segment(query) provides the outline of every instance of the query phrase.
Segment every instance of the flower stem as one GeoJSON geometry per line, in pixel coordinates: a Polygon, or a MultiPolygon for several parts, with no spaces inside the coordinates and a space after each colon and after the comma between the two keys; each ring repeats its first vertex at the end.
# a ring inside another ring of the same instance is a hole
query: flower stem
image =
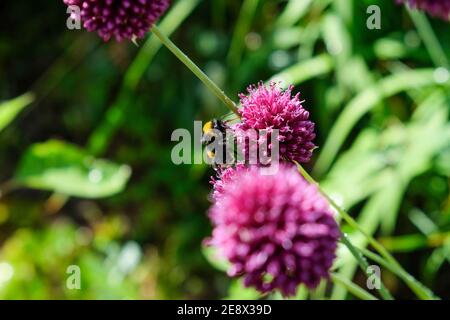
{"type": "MultiPolygon", "coordinates": [[[[348,237],[345,233],[341,233],[341,242],[348,248],[351,253],[355,258],[360,266],[361,270],[367,275],[369,267],[369,264],[365,258],[361,253],[359,249],[358,249],[354,246],[353,245],[348,237]]],[[[395,299],[393,297],[381,281],[380,282],[380,289],[379,287],[380,295],[386,300],[391,300],[395,299]]]]}
{"type": "Polygon", "coordinates": [[[390,262],[399,265],[397,261],[393,257],[383,246],[370,235],[366,233],[352,217],[338,205],[337,205],[335,201],[331,198],[321,189],[319,185],[306,171],[299,163],[298,168],[303,177],[310,183],[316,185],[323,196],[326,198],[333,208],[335,208],[341,216],[349,225],[362,233],[368,240],[371,245],[386,259],[390,262]]]}
{"type": "MultiPolygon", "coordinates": [[[[366,237],[368,241],[376,251],[378,251],[383,258],[384,258],[386,263],[403,274],[409,276],[402,279],[411,283],[412,282],[417,282],[397,261],[377,240],[370,235],[366,233],[352,217],[338,205],[321,189],[319,185],[306,171],[301,165],[297,163],[298,168],[303,177],[310,183],[316,185],[323,196],[326,198],[333,208],[335,208],[343,219],[353,228],[357,230],[366,237]]],[[[419,287],[414,286],[417,291],[414,292],[422,299],[436,299],[433,293],[427,288],[426,289],[423,285],[419,287]]]]}
{"type": "Polygon", "coordinates": [[[431,299],[440,299],[435,296],[432,292],[421,283],[408,273],[402,268],[398,268],[389,263],[384,259],[380,256],[364,248],[359,248],[358,250],[363,253],[366,257],[383,266],[401,278],[416,295],[422,299],[430,300],[431,299]]]}
{"type": "Polygon", "coordinates": [[[408,8],[408,12],[416,27],[420,36],[424,43],[426,48],[430,55],[433,62],[437,67],[441,66],[449,68],[449,62],[445,53],[439,41],[439,40],[434,32],[432,27],[426,16],[422,13],[408,8]]]}
{"type": "Polygon", "coordinates": [[[214,95],[218,98],[233,112],[240,117],[238,110],[235,103],[210,79],[196,64],[175,45],[168,37],[164,35],[156,25],[154,25],[151,30],[155,36],[157,36],[164,45],[183,63],[197,76],[214,95]]]}
{"type": "Polygon", "coordinates": [[[330,276],[331,280],[336,284],[340,285],[344,287],[351,293],[356,297],[357,297],[363,300],[378,300],[376,297],[371,294],[347,279],[338,275],[339,274],[333,273],[330,276]]]}

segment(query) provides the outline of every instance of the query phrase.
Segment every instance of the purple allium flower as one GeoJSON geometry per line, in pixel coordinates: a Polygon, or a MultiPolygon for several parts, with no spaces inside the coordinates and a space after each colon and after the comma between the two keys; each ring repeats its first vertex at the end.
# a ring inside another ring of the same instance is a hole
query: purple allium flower
{"type": "Polygon", "coordinates": [[[166,11],[169,5],[169,0],[63,0],[66,5],[71,6],[78,6],[81,11],[81,21],[84,27],[89,31],[96,31],[101,38],[106,41],[113,37],[118,41],[125,39],[142,38],[159,17],[166,11]]]}
{"type": "Polygon", "coordinates": [[[450,20],[450,0],[397,0],[398,3],[406,3],[413,8],[425,11],[434,16],[440,17],[445,20],[450,20]]]}
{"type": "Polygon", "coordinates": [[[243,171],[247,171],[249,169],[243,164],[235,164],[237,165],[234,167],[219,168],[215,171],[217,172],[216,177],[211,177],[211,184],[213,185],[212,198],[213,201],[217,201],[223,193],[226,188],[226,184],[230,183],[233,180],[237,173],[239,173],[243,171]]]}
{"type": "MultiPolygon", "coordinates": [[[[279,129],[279,135],[278,137],[279,145],[280,158],[290,161],[296,161],[302,163],[308,162],[312,156],[312,152],[315,147],[313,140],[315,138],[314,127],[314,123],[309,120],[309,112],[303,108],[302,102],[299,98],[299,93],[292,97],[292,91],[294,87],[290,86],[287,90],[283,90],[275,83],[271,83],[268,88],[261,82],[256,86],[251,86],[247,89],[249,95],[241,94],[240,99],[242,107],[238,110],[241,116],[241,123],[235,124],[236,136],[242,140],[243,134],[249,129],[254,129],[260,131],[265,129],[269,136],[273,129],[279,129]]],[[[248,150],[244,150],[244,154],[248,154],[248,150]]],[[[268,137],[263,139],[270,141],[268,137]]],[[[270,142],[268,148],[271,149],[270,142]]]]}
{"type": "Polygon", "coordinates": [[[327,278],[333,262],[340,232],[332,211],[328,203],[319,192],[316,186],[308,183],[304,180],[293,165],[281,165],[277,174],[271,175],[261,175],[258,167],[253,166],[245,170],[236,171],[220,191],[220,195],[208,212],[214,227],[211,238],[206,243],[216,248],[219,255],[227,259],[230,263],[229,276],[243,276],[245,286],[252,286],[264,294],[277,289],[285,296],[295,295],[298,285],[303,283],[310,288],[316,288],[322,278],[327,278]]]}
{"type": "Polygon", "coordinates": [[[226,189],[226,185],[232,182],[237,173],[240,173],[249,169],[246,165],[238,163],[235,167],[218,168],[216,171],[216,176],[211,177],[211,184],[213,185],[212,200],[217,201],[226,189]]]}

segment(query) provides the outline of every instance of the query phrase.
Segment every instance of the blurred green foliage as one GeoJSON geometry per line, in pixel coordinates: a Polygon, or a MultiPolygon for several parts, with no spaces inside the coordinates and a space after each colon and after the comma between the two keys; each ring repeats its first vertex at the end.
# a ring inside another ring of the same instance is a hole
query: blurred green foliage
{"type": "MultiPolygon", "coordinates": [[[[0,162],[0,299],[74,299],[257,298],[258,294],[222,273],[223,265],[200,245],[211,231],[207,216],[210,168],[205,165],[177,166],[171,162],[171,132],[178,127],[193,130],[193,120],[206,120],[223,115],[227,109],[152,36],[135,46],[131,43],[102,43],[94,34],[67,30],[65,5],[48,0],[36,2],[3,1],[0,7],[5,14],[0,24],[0,162]],[[81,272],[81,290],[69,290],[66,285],[69,265],[79,265],[81,272]]],[[[376,235],[389,250],[395,253],[403,267],[445,299],[450,297],[449,263],[450,259],[450,147],[449,96],[450,24],[418,13],[411,13],[391,0],[376,1],[366,0],[177,0],[160,23],[160,27],[233,99],[250,84],[271,79],[297,85],[317,127],[315,159],[309,168],[331,196],[350,211],[367,232],[376,235]],[[370,30],[366,28],[367,6],[377,4],[381,9],[381,30],[370,30]]],[[[341,247],[335,268],[339,279],[364,286],[365,279],[357,270],[356,261],[341,247]]],[[[299,290],[299,298],[352,298],[342,285],[310,292],[299,290]]],[[[399,280],[387,271],[383,271],[383,280],[396,297],[406,299],[414,296],[399,280]]],[[[366,239],[351,231],[350,238],[359,246],[367,246],[366,239]]]]}

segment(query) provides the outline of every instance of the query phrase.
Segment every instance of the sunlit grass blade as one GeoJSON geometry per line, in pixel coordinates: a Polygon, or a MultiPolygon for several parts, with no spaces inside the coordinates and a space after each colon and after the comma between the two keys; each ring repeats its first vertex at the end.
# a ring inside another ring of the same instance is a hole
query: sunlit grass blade
{"type": "Polygon", "coordinates": [[[250,30],[251,24],[254,18],[260,0],[245,0],[242,4],[239,16],[236,24],[231,42],[230,50],[229,50],[227,59],[230,66],[235,66],[239,65],[241,58],[245,42],[245,37],[250,30]]]}
{"type": "MultiPolygon", "coordinates": [[[[341,233],[341,242],[346,246],[357,261],[362,271],[367,275],[367,273],[369,269],[369,265],[367,261],[357,248],[353,245],[348,237],[345,233],[341,233]]],[[[389,300],[393,300],[394,298],[393,297],[381,281],[380,282],[380,295],[385,299],[389,300]]]]}
{"type": "Polygon", "coordinates": [[[362,300],[378,300],[377,298],[368,292],[352,282],[347,279],[342,277],[336,273],[332,273],[330,276],[331,280],[337,285],[339,285],[343,287],[349,292],[356,297],[362,300]]]}
{"type": "Polygon", "coordinates": [[[408,8],[407,10],[417,29],[419,34],[423,41],[428,51],[433,62],[437,67],[442,66],[448,68],[450,67],[448,58],[446,54],[441,45],[439,40],[434,32],[432,27],[424,13],[408,8]]]}
{"type": "Polygon", "coordinates": [[[31,93],[26,93],[22,95],[11,100],[0,103],[0,132],[9,124],[13,121],[22,110],[34,101],[34,95],[31,93]]]}
{"type": "Polygon", "coordinates": [[[276,27],[282,27],[291,26],[297,23],[304,15],[308,13],[308,10],[313,1],[314,0],[305,0],[301,1],[295,0],[290,0],[286,6],[284,10],[278,18],[276,22],[276,27]]]}
{"type": "MultiPolygon", "coordinates": [[[[356,221],[360,229],[365,231],[365,235],[357,231],[359,230],[354,228],[354,231],[350,236],[352,243],[359,247],[366,247],[369,243],[368,239],[366,235],[372,236],[374,234],[381,222],[385,213],[384,206],[388,204],[391,191],[391,187],[389,184],[387,188],[378,187],[381,188],[369,198],[365,205],[361,210],[356,221]]],[[[349,279],[353,279],[356,271],[356,263],[347,256],[349,255],[341,255],[341,268],[339,272],[341,275],[349,279]]],[[[333,291],[332,297],[337,298],[343,298],[344,294],[340,288],[335,288],[333,291]]]]}
{"type": "Polygon", "coordinates": [[[427,300],[434,300],[439,299],[431,290],[426,287],[412,276],[408,273],[399,265],[394,264],[387,261],[380,256],[368,250],[363,248],[358,248],[366,257],[383,266],[390,271],[395,274],[405,282],[408,286],[420,299],[427,300]]]}
{"type": "MultiPolygon", "coordinates": [[[[323,147],[313,171],[315,175],[319,176],[323,174],[327,171],[334,160],[339,150],[345,141],[351,131],[359,120],[378,103],[384,99],[406,90],[414,89],[437,84],[435,77],[435,69],[418,69],[391,75],[381,80],[375,85],[363,91],[350,101],[339,116],[334,126],[333,126],[323,147]]],[[[450,81],[445,82],[448,85],[450,81]]]]}
{"type": "Polygon", "coordinates": [[[327,73],[332,70],[334,65],[333,61],[330,56],[326,54],[323,54],[312,58],[298,63],[279,73],[271,77],[271,78],[268,82],[274,81],[279,82],[284,86],[290,85],[292,84],[297,85],[303,82],[313,78],[327,73]]]}
{"type": "Polygon", "coordinates": [[[427,288],[420,284],[420,286],[417,282],[411,275],[406,272],[403,268],[391,254],[372,236],[366,233],[352,217],[345,211],[332,199],[325,193],[321,189],[318,183],[305,171],[301,165],[298,165],[299,170],[303,177],[310,183],[317,185],[318,189],[322,194],[328,201],[333,208],[337,210],[340,216],[347,222],[349,226],[359,231],[363,235],[376,251],[378,251],[385,260],[386,265],[389,265],[389,268],[395,269],[398,273],[402,275],[402,279],[408,283],[412,288],[417,295],[422,299],[436,299],[435,295],[427,288]]]}

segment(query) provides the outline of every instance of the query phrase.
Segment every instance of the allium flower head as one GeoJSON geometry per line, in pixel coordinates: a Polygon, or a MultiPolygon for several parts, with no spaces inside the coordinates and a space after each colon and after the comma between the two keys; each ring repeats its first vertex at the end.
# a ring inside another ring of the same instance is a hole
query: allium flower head
{"type": "Polygon", "coordinates": [[[231,182],[232,182],[237,173],[240,173],[249,169],[243,164],[236,164],[235,167],[218,168],[217,171],[216,177],[211,177],[211,184],[213,185],[212,200],[217,201],[226,189],[226,185],[231,182]]]}
{"type": "Polygon", "coordinates": [[[245,285],[254,287],[262,293],[278,290],[285,296],[295,295],[298,285],[302,283],[313,289],[319,284],[321,278],[327,278],[334,258],[340,232],[329,205],[315,186],[308,183],[302,178],[294,166],[281,165],[276,175],[261,175],[257,166],[235,172],[233,178],[225,183],[220,195],[211,208],[209,214],[214,226],[212,236],[207,243],[216,248],[219,255],[227,259],[231,266],[227,273],[231,276],[243,276],[245,285]]]}
{"type": "Polygon", "coordinates": [[[397,0],[398,3],[405,3],[409,4],[413,8],[425,11],[434,16],[440,17],[445,20],[450,20],[450,0],[397,0]]]}
{"type": "MultiPolygon", "coordinates": [[[[279,129],[279,135],[278,137],[280,158],[290,161],[297,161],[303,163],[309,161],[312,155],[312,151],[315,147],[313,140],[315,138],[314,127],[314,123],[309,120],[309,112],[303,108],[302,102],[299,98],[299,94],[292,96],[293,85],[286,90],[282,90],[276,83],[272,83],[267,87],[262,82],[255,86],[248,87],[248,95],[240,94],[240,101],[242,106],[239,110],[241,117],[241,122],[234,126],[238,140],[241,132],[245,133],[249,129],[254,129],[259,131],[264,130],[269,134],[275,129],[279,129]]],[[[270,142],[268,148],[271,149],[270,142]]]]}
{"type": "Polygon", "coordinates": [[[169,0],[63,0],[66,5],[71,6],[78,6],[81,11],[81,21],[84,27],[89,31],[96,31],[103,40],[106,41],[113,37],[118,41],[125,39],[142,38],[149,29],[155,22],[167,9],[169,5],[169,0]]]}

